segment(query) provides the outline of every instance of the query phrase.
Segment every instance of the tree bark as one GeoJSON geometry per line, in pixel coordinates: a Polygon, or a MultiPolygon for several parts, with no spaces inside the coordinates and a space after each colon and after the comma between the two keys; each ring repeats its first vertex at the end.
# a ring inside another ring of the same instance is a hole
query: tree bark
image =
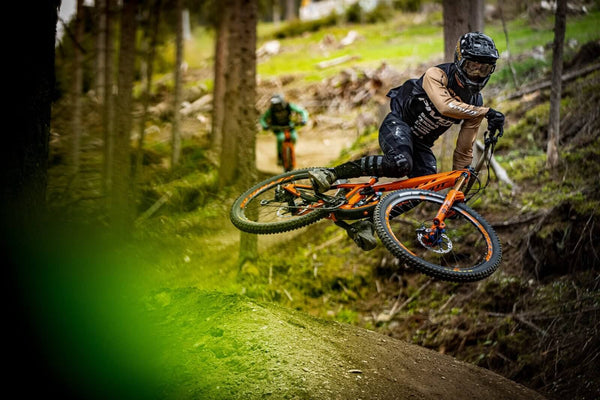
{"type": "Polygon", "coordinates": [[[5,71],[7,78],[3,84],[3,94],[5,98],[2,143],[0,147],[0,253],[2,257],[2,304],[10,304],[3,314],[3,341],[10,344],[3,349],[3,361],[11,366],[3,373],[3,389],[24,398],[39,398],[41,386],[45,395],[54,398],[66,398],[64,388],[56,377],[56,368],[49,368],[51,364],[47,332],[40,331],[36,325],[47,310],[36,307],[35,301],[40,302],[49,298],[39,294],[44,290],[43,284],[49,270],[64,270],[64,264],[50,262],[40,254],[40,247],[48,248],[47,236],[43,234],[43,228],[47,228],[46,196],[48,177],[48,163],[52,100],[55,87],[55,52],[56,30],[60,0],[46,0],[33,3],[27,2],[3,2],[3,11],[11,18],[24,18],[26,31],[16,32],[5,41],[5,71]],[[36,376],[36,384],[23,384],[23,378],[36,376]],[[39,268],[36,261],[44,267],[39,268]]]}
{"type": "Polygon", "coordinates": [[[177,17],[176,28],[176,58],[174,76],[174,99],[173,110],[172,133],[172,147],[171,168],[175,167],[179,162],[181,151],[181,139],[180,124],[181,116],[180,112],[182,93],[182,70],[184,41],[183,34],[183,4],[182,0],[177,0],[176,5],[176,13],[177,17]]]}
{"type": "Polygon", "coordinates": [[[272,8],[273,20],[274,24],[278,25],[281,21],[281,0],[273,0],[272,3],[272,8]]]}
{"type": "MultiPolygon", "coordinates": [[[[257,0],[229,0],[223,7],[230,9],[229,20],[228,47],[225,99],[224,104],[229,116],[223,122],[223,141],[219,174],[221,182],[226,185],[232,185],[238,190],[244,190],[248,185],[256,180],[255,151],[257,110],[255,105],[256,99],[256,28],[258,17],[257,0]]],[[[241,233],[239,260],[241,265],[247,260],[251,260],[257,258],[257,240],[256,235],[241,233]]]]}
{"type": "Polygon", "coordinates": [[[105,16],[105,21],[104,70],[104,98],[102,102],[102,119],[104,136],[103,137],[104,141],[103,186],[103,192],[107,199],[110,199],[110,192],[112,185],[112,176],[114,137],[114,102],[113,87],[114,83],[113,70],[114,49],[113,42],[113,34],[114,17],[116,6],[116,0],[106,0],[104,12],[105,16]]]}
{"type": "Polygon", "coordinates": [[[553,47],[552,82],[550,105],[549,130],[547,152],[547,160],[546,167],[550,169],[555,168],[559,162],[560,119],[560,108],[562,85],[563,48],[564,44],[566,25],[567,0],[558,0],[555,18],[555,31],[553,47]]]}
{"type": "Polygon", "coordinates": [[[145,62],[146,64],[145,88],[142,97],[142,115],[139,122],[139,134],[135,166],[132,179],[135,188],[137,186],[138,178],[142,171],[143,161],[143,149],[145,138],[145,127],[148,115],[148,111],[152,88],[152,82],[154,61],[155,57],[158,34],[158,30],[162,0],[154,0],[150,10],[147,36],[149,36],[145,62]]]}
{"type": "Polygon", "coordinates": [[[113,179],[111,203],[111,223],[114,233],[121,237],[127,237],[133,221],[133,216],[131,182],[131,151],[132,109],[132,92],[135,75],[136,33],[137,26],[136,19],[138,0],[124,0],[121,21],[121,31],[119,57],[118,92],[116,107],[117,122],[115,132],[114,161],[113,170],[119,172],[114,174],[113,179]]]}
{"type": "Polygon", "coordinates": [[[215,44],[214,78],[213,95],[212,123],[211,142],[211,149],[216,155],[221,153],[223,137],[222,135],[223,129],[224,107],[226,84],[225,78],[227,65],[228,51],[227,46],[228,40],[229,8],[225,7],[218,12],[217,21],[215,44]]]}
{"type": "MultiPolygon", "coordinates": [[[[9,40],[7,52],[15,62],[7,63],[10,77],[5,86],[4,92],[8,101],[5,112],[8,117],[2,144],[0,158],[0,219],[3,240],[5,234],[12,239],[18,237],[14,229],[22,230],[37,222],[45,215],[51,110],[52,97],[55,81],[55,40],[59,1],[42,1],[34,7],[22,2],[7,5],[10,11],[8,15],[27,15],[28,36],[17,35],[9,40]]],[[[5,243],[2,239],[2,248],[5,243]]]]}
{"type": "Polygon", "coordinates": [[[296,5],[296,4],[295,0],[286,0],[286,10],[285,17],[286,21],[290,21],[295,19],[297,14],[296,5]]]}
{"type": "MultiPolygon", "coordinates": [[[[444,41],[444,62],[453,62],[456,45],[460,37],[467,32],[476,31],[483,31],[484,25],[483,18],[484,4],[483,0],[443,0],[444,41]]],[[[452,156],[458,131],[457,127],[453,126],[449,131],[442,135],[442,143],[438,159],[441,171],[451,170],[452,166],[452,156]]]]}
{"type": "Polygon", "coordinates": [[[83,89],[83,52],[81,46],[83,42],[84,31],[83,0],[77,0],[76,6],[75,29],[75,39],[76,43],[74,47],[73,74],[72,88],[71,92],[72,104],[71,139],[71,172],[74,176],[78,173],[80,164],[80,146],[82,131],[82,105],[81,97],[83,89]]]}
{"type": "Polygon", "coordinates": [[[257,9],[255,0],[231,0],[230,14],[227,67],[225,97],[224,105],[229,117],[224,119],[223,130],[223,140],[221,156],[221,166],[219,172],[221,183],[228,185],[238,184],[244,187],[255,174],[255,146],[256,122],[258,115],[255,105],[256,91],[256,33],[257,9]]]}
{"type": "Polygon", "coordinates": [[[469,14],[468,25],[469,23],[468,30],[471,31],[476,31],[483,32],[484,30],[485,22],[484,18],[485,2],[484,0],[470,0],[469,5],[469,14]]]}
{"type": "Polygon", "coordinates": [[[105,36],[106,34],[106,0],[95,0],[96,33],[96,52],[95,75],[95,89],[97,98],[101,103],[105,97],[104,93],[105,85],[104,79],[105,77],[105,56],[106,48],[105,50],[106,40],[105,36]]]}
{"type": "Polygon", "coordinates": [[[458,40],[462,35],[468,32],[475,31],[483,32],[484,26],[484,22],[483,18],[484,12],[484,0],[443,0],[444,41],[444,58],[445,62],[452,62],[453,60],[455,47],[458,40]]]}

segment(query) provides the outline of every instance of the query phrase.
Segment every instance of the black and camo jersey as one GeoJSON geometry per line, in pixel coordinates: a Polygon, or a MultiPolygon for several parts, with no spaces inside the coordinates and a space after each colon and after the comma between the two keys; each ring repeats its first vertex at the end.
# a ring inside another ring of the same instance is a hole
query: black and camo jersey
{"type": "Polygon", "coordinates": [[[472,157],[472,147],[482,120],[489,108],[483,106],[483,100],[480,93],[472,94],[457,81],[456,74],[456,66],[452,63],[445,63],[430,68],[418,79],[410,79],[400,86],[390,90],[387,96],[391,98],[391,110],[398,115],[410,126],[413,136],[428,146],[432,146],[436,139],[454,124],[462,123],[454,154],[454,168],[463,168],[470,164],[472,157]]]}

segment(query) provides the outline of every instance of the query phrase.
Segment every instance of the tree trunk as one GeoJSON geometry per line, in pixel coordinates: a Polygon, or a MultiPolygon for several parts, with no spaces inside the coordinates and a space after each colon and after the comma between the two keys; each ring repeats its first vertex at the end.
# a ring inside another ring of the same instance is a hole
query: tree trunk
{"type": "Polygon", "coordinates": [[[290,21],[295,19],[297,14],[296,5],[296,1],[294,0],[286,0],[286,12],[285,17],[286,21],[290,21]]]}
{"type": "Polygon", "coordinates": [[[106,0],[95,0],[96,31],[96,52],[95,75],[95,85],[96,97],[101,103],[105,97],[104,93],[105,85],[104,79],[105,77],[105,55],[106,51],[105,47],[106,43],[106,0]]]}
{"type": "MultiPolygon", "coordinates": [[[[444,41],[444,62],[453,62],[454,58],[454,54],[457,42],[462,35],[471,31],[483,31],[484,0],[443,0],[444,41]],[[468,13],[464,12],[468,9],[468,13]]],[[[442,144],[438,156],[439,168],[442,172],[452,169],[452,157],[458,131],[458,127],[454,126],[442,136],[442,144]]]]}
{"type": "MultiPolygon", "coordinates": [[[[256,101],[256,28],[258,16],[256,0],[229,0],[224,7],[230,9],[228,26],[229,30],[228,50],[225,97],[225,108],[228,112],[228,118],[224,119],[223,130],[223,141],[219,174],[221,182],[225,185],[232,185],[238,190],[243,190],[256,180],[255,151],[257,110],[255,105],[256,101]]],[[[240,264],[250,259],[255,259],[257,255],[257,240],[256,235],[242,233],[240,243],[240,264]]]]}
{"type": "Polygon", "coordinates": [[[228,36],[229,8],[225,7],[218,12],[215,43],[214,81],[213,92],[212,124],[211,141],[211,149],[216,155],[221,153],[223,137],[222,135],[223,129],[224,107],[226,84],[225,78],[228,49],[227,50],[228,36]]]}
{"type": "Polygon", "coordinates": [[[558,0],[555,21],[553,49],[552,82],[550,105],[549,130],[547,152],[547,160],[546,167],[550,169],[555,168],[559,162],[560,119],[560,107],[562,87],[563,48],[564,44],[566,25],[567,0],[558,0]]]}
{"type": "Polygon", "coordinates": [[[104,95],[102,113],[102,118],[104,137],[104,145],[103,184],[103,192],[107,199],[110,199],[110,192],[112,184],[113,149],[114,133],[114,104],[113,87],[114,83],[113,72],[113,60],[114,56],[113,35],[114,16],[116,7],[116,0],[105,0],[105,24],[104,66],[104,95]]]}
{"type": "Polygon", "coordinates": [[[273,20],[274,24],[278,25],[281,21],[281,0],[273,0],[272,5],[273,20]]]}
{"type": "Polygon", "coordinates": [[[121,237],[126,237],[132,225],[133,217],[131,183],[131,151],[130,147],[132,122],[132,96],[133,82],[135,77],[136,31],[137,26],[136,19],[138,0],[126,0],[123,4],[121,23],[121,31],[119,57],[118,94],[116,104],[117,117],[114,153],[114,171],[119,171],[113,175],[111,210],[111,223],[114,233],[121,237]]]}
{"type": "Polygon", "coordinates": [[[180,123],[181,117],[180,110],[182,94],[182,74],[183,52],[183,7],[182,0],[177,0],[176,5],[176,13],[177,17],[176,28],[176,58],[174,76],[174,99],[173,110],[172,133],[172,148],[171,167],[174,168],[178,164],[181,153],[181,140],[180,123]]]}
{"type": "Polygon", "coordinates": [[[470,0],[469,5],[469,11],[470,9],[468,24],[469,24],[468,29],[470,31],[474,31],[483,32],[484,30],[485,22],[484,18],[485,2],[484,0],[470,0]]]}
{"type": "MultiPolygon", "coordinates": [[[[6,54],[10,54],[15,62],[5,63],[9,73],[4,92],[8,100],[5,111],[7,127],[3,136],[0,158],[0,220],[2,232],[1,247],[5,246],[4,237],[14,240],[18,235],[14,229],[21,231],[38,221],[45,213],[47,181],[47,164],[48,160],[52,94],[54,90],[55,78],[55,42],[59,1],[42,1],[34,7],[25,2],[19,2],[6,4],[10,11],[7,15],[27,15],[28,35],[16,35],[7,42],[6,54]]],[[[10,259],[4,252],[4,261],[10,263],[10,259]]]]}
{"type": "Polygon", "coordinates": [[[139,175],[142,173],[143,157],[143,149],[145,138],[145,127],[148,115],[148,111],[152,88],[152,82],[153,70],[158,34],[158,30],[162,0],[154,0],[149,16],[148,29],[147,35],[149,38],[147,41],[148,47],[145,60],[146,66],[145,87],[142,100],[142,115],[139,122],[139,134],[135,166],[132,180],[136,189],[139,175]]]}
{"type": "Polygon", "coordinates": [[[71,143],[71,172],[74,176],[78,173],[80,164],[80,146],[82,131],[82,112],[81,97],[83,89],[83,52],[81,46],[83,42],[84,31],[83,0],[77,0],[76,8],[75,29],[75,39],[73,67],[73,77],[71,94],[72,100],[71,143]]]}
{"type": "Polygon", "coordinates": [[[453,60],[455,47],[458,40],[462,35],[468,32],[475,31],[483,32],[484,26],[484,22],[483,18],[484,12],[484,0],[443,0],[444,41],[444,58],[445,62],[452,62],[453,60]],[[468,10],[467,14],[464,10],[468,10]]]}
{"type": "Polygon", "coordinates": [[[36,2],[3,2],[3,12],[11,18],[24,18],[26,32],[14,33],[4,43],[5,60],[4,67],[7,79],[3,83],[3,94],[5,98],[2,143],[0,147],[0,252],[2,256],[2,304],[10,304],[3,316],[3,339],[8,345],[3,350],[2,360],[10,366],[3,374],[3,388],[21,398],[39,398],[42,386],[45,396],[56,398],[67,398],[62,379],[55,379],[57,370],[55,360],[49,352],[47,331],[38,330],[41,317],[47,310],[37,306],[36,302],[46,301],[53,295],[45,296],[40,293],[50,293],[52,284],[44,280],[51,270],[64,271],[64,264],[50,262],[40,254],[40,249],[49,247],[47,232],[46,196],[48,177],[48,163],[52,100],[55,87],[55,52],[56,30],[60,0],[47,0],[36,2]],[[36,385],[22,383],[25,376],[36,377],[36,385]]]}

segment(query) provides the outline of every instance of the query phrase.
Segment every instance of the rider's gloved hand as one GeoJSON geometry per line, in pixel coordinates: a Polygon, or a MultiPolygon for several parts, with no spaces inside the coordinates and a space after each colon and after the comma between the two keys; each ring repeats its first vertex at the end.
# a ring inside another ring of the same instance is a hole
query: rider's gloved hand
{"type": "Polygon", "coordinates": [[[267,131],[269,128],[269,126],[264,126],[262,127],[263,131],[267,131]]]}
{"type": "Polygon", "coordinates": [[[306,125],[307,122],[306,121],[302,121],[298,124],[302,126],[306,125]]]}
{"type": "Polygon", "coordinates": [[[485,116],[488,121],[488,128],[491,132],[498,131],[498,137],[501,137],[503,134],[503,128],[505,120],[504,114],[491,108],[488,111],[485,116]]]}

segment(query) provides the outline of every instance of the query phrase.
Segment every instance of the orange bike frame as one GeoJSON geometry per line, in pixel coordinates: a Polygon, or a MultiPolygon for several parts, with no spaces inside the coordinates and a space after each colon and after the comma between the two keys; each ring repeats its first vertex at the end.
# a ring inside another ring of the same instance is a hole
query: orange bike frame
{"type": "Polygon", "coordinates": [[[458,191],[465,180],[470,176],[470,172],[466,169],[452,171],[440,173],[384,183],[378,183],[376,178],[370,178],[369,182],[361,183],[356,183],[340,184],[336,185],[336,189],[348,189],[349,191],[346,196],[348,202],[340,207],[340,209],[350,209],[355,208],[356,204],[365,197],[360,191],[368,187],[372,188],[374,193],[387,192],[403,189],[421,189],[435,191],[439,191],[453,187],[458,191]]]}
{"type": "Polygon", "coordinates": [[[291,134],[290,129],[285,128],[284,132],[285,136],[284,140],[282,144],[282,154],[283,158],[284,170],[286,166],[286,156],[287,157],[286,147],[291,147],[291,160],[287,160],[291,165],[287,165],[291,169],[295,169],[296,165],[294,144],[291,138],[291,134]]]}
{"type": "MultiPolygon", "coordinates": [[[[470,173],[468,169],[463,169],[406,179],[388,182],[378,183],[378,178],[372,177],[367,182],[359,183],[343,183],[335,185],[335,189],[345,189],[349,191],[345,195],[347,202],[337,208],[338,210],[359,211],[363,208],[365,217],[369,215],[369,210],[373,207],[374,203],[362,191],[366,189],[373,193],[369,196],[376,196],[378,193],[396,191],[402,189],[421,189],[433,191],[440,191],[445,189],[452,188],[448,193],[445,201],[440,210],[434,219],[434,225],[443,228],[443,222],[447,213],[450,209],[455,201],[464,201],[464,195],[460,190],[464,182],[470,177],[470,173]],[[362,200],[365,204],[361,206],[356,205],[362,200]]],[[[301,196],[295,187],[308,189],[312,186],[304,185],[286,185],[285,189],[297,196],[301,196]]],[[[325,218],[336,220],[334,212],[325,218]]],[[[321,202],[321,206],[325,205],[321,202]]]]}

